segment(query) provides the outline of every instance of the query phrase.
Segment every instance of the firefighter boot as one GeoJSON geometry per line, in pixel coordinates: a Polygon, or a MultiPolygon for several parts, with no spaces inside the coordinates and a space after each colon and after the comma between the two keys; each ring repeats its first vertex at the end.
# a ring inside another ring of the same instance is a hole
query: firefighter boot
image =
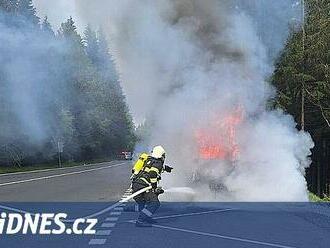
{"type": "Polygon", "coordinates": [[[145,221],[143,222],[139,220],[137,220],[135,224],[136,227],[152,227],[152,224],[149,223],[145,221]]]}
{"type": "Polygon", "coordinates": [[[150,224],[157,224],[158,223],[157,220],[154,219],[150,217],[146,219],[146,222],[150,224]]]}

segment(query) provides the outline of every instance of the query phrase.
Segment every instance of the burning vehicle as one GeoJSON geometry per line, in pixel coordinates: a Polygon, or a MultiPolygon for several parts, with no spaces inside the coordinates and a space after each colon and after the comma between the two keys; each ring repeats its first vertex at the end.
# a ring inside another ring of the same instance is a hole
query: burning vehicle
{"type": "Polygon", "coordinates": [[[207,184],[211,191],[216,192],[226,192],[228,190],[225,184],[225,177],[234,172],[236,164],[239,158],[240,151],[237,139],[237,129],[244,119],[243,116],[243,111],[240,106],[233,111],[225,114],[222,118],[216,117],[213,120],[208,126],[201,128],[197,128],[195,132],[195,138],[197,146],[197,153],[198,155],[195,159],[196,167],[192,175],[192,180],[193,184],[198,185],[207,184]]]}

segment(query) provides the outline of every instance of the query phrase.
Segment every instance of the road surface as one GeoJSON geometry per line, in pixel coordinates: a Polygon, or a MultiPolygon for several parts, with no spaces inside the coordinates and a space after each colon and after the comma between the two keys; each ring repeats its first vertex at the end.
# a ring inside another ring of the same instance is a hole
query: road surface
{"type": "MultiPolygon", "coordinates": [[[[0,247],[27,247],[31,248],[48,247],[81,247],[93,247],[138,248],[155,247],[159,248],[178,247],[196,248],[205,247],[253,248],[266,247],[291,248],[330,248],[330,205],[299,203],[164,203],[156,216],[158,224],[150,228],[136,228],[134,224],[137,213],[124,211],[130,203],[98,215],[97,231],[95,235],[60,235],[56,236],[28,235],[0,236],[0,247]]],[[[0,209],[7,210],[6,206],[20,210],[32,212],[66,212],[75,217],[80,217],[96,213],[112,204],[116,201],[128,195],[129,177],[131,166],[129,162],[116,161],[108,163],[56,170],[0,176],[0,194],[1,204],[0,209]],[[9,203],[14,201],[22,203],[9,203]],[[28,204],[22,202],[33,202],[28,204]]]]}
{"type": "Polygon", "coordinates": [[[129,187],[129,179],[131,168],[131,162],[121,161],[114,161],[93,165],[76,167],[23,173],[19,173],[0,175],[0,202],[101,202],[114,201],[120,198],[122,192],[129,187]]]}

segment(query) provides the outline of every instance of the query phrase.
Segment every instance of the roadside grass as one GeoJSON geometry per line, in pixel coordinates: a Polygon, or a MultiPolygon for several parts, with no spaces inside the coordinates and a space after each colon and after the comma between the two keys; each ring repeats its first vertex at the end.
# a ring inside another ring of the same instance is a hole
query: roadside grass
{"type": "Polygon", "coordinates": [[[310,202],[330,202],[330,197],[327,197],[321,198],[318,196],[310,192],[309,193],[309,198],[310,202]]]}
{"type": "MultiPolygon", "coordinates": [[[[0,166],[0,174],[6,174],[20,172],[25,172],[39,170],[52,169],[61,168],[56,164],[35,164],[37,165],[29,166],[24,166],[20,167],[14,166],[0,166]]],[[[61,169],[62,168],[66,168],[83,165],[90,164],[106,162],[113,160],[113,159],[108,158],[110,159],[97,159],[89,161],[73,162],[68,162],[62,163],[61,169]]]]}

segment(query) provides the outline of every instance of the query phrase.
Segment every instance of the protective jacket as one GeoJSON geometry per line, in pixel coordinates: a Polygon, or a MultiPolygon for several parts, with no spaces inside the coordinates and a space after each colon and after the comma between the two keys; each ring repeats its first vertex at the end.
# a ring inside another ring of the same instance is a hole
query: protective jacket
{"type": "Polygon", "coordinates": [[[148,157],[143,167],[137,176],[133,183],[135,182],[146,186],[150,185],[155,189],[157,188],[158,182],[161,178],[161,173],[163,172],[164,160],[162,159],[157,159],[152,157],[148,157]]]}

